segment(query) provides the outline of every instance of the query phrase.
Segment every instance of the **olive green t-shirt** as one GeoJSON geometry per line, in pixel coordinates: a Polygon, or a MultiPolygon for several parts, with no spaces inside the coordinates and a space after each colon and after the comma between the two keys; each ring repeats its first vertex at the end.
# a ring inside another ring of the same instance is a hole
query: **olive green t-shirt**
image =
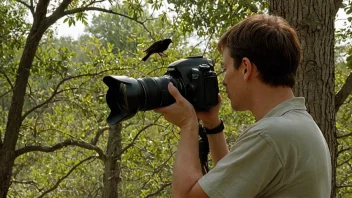
{"type": "Polygon", "coordinates": [[[220,198],[224,197],[229,198],[252,198],[256,197],[285,198],[303,197],[310,198],[326,198],[330,197],[331,184],[331,162],[329,150],[326,142],[320,130],[312,118],[306,110],[304,98],[293,98],[282,103],[276,106],[261,119],[239,136],[229,153],[218,162],[216,166],[205,175],[198,182],[202,188],[209,197],[220,198]]]}

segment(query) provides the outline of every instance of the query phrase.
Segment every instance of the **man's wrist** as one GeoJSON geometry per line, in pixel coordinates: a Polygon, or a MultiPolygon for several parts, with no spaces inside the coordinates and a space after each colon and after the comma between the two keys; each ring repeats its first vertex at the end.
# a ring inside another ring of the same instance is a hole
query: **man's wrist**
{"type": "Polygon", "coordinates": [[[185,130],[189,130],[198,129],[198,123],[196,118],[194,121],[190,121],[181,127],[180,126],[181,131],[182,129],[185,130]]]}
{"type": "Polygon", "coordinates": [[[221,124],[221,122],[220,118],[216,118],[218,119],[214,119],[214,121],[209,122],[205,122],[203,121],[202,123],[203,127],[208,128],[206,129],[210,129],[210,130],[215,128],[221,124]]]}

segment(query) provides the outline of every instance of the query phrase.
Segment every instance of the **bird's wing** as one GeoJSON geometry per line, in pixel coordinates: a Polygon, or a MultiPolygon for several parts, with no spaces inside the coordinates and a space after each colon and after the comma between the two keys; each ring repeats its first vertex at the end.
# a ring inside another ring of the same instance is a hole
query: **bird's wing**
{"type": "Polygon", "coordinates": [[[153,51],[159,47],[161,44],[162,46],[163,40],[159,40],[159,41],[154,42],[152,45],[142,52],[148,52],[152,50],[153,51]]]}

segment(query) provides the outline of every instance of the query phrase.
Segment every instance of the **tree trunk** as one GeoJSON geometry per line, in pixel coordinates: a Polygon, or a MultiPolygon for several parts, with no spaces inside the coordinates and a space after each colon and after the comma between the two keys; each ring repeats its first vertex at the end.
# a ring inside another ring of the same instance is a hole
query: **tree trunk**
{"type": "Polygon", "coordinates": [[[120,180],[120,170],[121,152],[122,148],[121,123],[120,123],[116,125],[111,125],[111,127],[109,131],[109,135],[106,156],[107,156],[104,162],[105,168],[104,166],[104,170],[103,185],[104,183],[103,192],[103,198],[112,198],[110,197],[118,198],[118,187],[120,180]]]}
{"type": "Polygon", "coordinates": [[[25,95],[31,68],[34,57],[39,45],[39,43],[44,33],[50,25],[44,23],[47,11],[49,0],[42,0],[38,2],[33,24],[28,36],[26,42],[21,58],[17,72],[16,78],[14,86],[13,94],[9,111],[6,129],[5,131],[3,144],[0,149],[0,197],[6,198],[7,193],[10,186],[10,181],[13,167],[15,159],[15,151],[19,133],[22,122],[22,113],[24,102],[25,95]]]}
{"type": "Polygon", "coordinates": [[[22,121],[22,117],[21,117],[23,108],[26,89],[30,73],[31,66],[40,41],[46,29],[40,28],[37,29],[33,26],[27,38],[26,44],[20,61],[15,83],[13,93],[11,104],[9,111],[7,124],[2,147],[0,149],[0,197],[6,197],[8,190],[10,186],[10,180],[15,158],[15,150],[22,121]]]}
{"type": "Polygon", "coordinates": [[[271,14],[279,15],[286,19],[296,30],[300,39],[303,54],[302,63],[298,71],[297,78],[297,82],[295,88],[295,95],[305,97],[306,101],[307,109],[319,126],[328,144],[331,153],[332,169],[332,186],[331,197],[336,197],[336,174],[337,152],[336,125],[335,127],[336,117],[334,101],[335,97],[334,87],[335,83],[334,64],[334,26],[335,16],[338,8],[335,8],[335,2],[332,0],[317,0],[313,1],[309,0],[294,0],[290,1],[284,0],[269,0],[271,14]]]}

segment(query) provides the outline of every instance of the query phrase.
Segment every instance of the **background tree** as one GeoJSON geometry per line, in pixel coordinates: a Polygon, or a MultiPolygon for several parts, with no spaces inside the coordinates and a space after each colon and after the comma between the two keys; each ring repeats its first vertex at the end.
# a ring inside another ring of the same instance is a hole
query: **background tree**
{"type": "MultiPolygon", "coordinates": [[[[47,160],[33,158],[29,153],[36,151],[51,152],[69,146],[75,146],[95,151],[99,156],[89,156],[75,163],[71,163],[74,168],[87,161],[96,158],[104,159],[109,156],[109,150],[107,155],[95,144],[95,139],[90,143],[80,139],[79,134],[83,137],[88,137],[88,132],[96,129],[96,138],[105,131],[103,126],[99,126],[103,120],[101,114],[107,115],[107,111],[96,114],[90,110],[91,99],[99,99],[97,104],[104,99],[93,89],[99,87],[101,91],[103,84],[95,83],[100,81],[103,74],[109,71],[107,67],[116,67],[116,63],[121,62],[122,53],[118,54],[119,61],[112,53],[112,46],[100,47],[97,42],[93,44],[99,48],[93,50],[86,48],[86,52],[90,61],[85,63],[73,63],[73,67],[67,67],[74,54],[65,47],[58,49],[50,45],[51,32],[49,27],[62,17],[69,16],[66,21],[71,24],[75,20],[86,21],[84,11],[94,10],[122,16],[134,21],[143,26],[145,22],[137,21],[138,15],[130,16],[118,13],[100,6],[98,1],[75,1],[65,0],[56,6],[47,0],[41,0],[36,3],[32,1],[28,2],[22,1],[5,1],[4,5],[10,5],[15,8],[21,4],[29,10],[33,17],[33,23],[27,36],[26,42],[22,43],[23,51],[18,65],[14,67],[16,74],[11,79],[7,70],[3,75],[5,80],[13,90],[10,106],[8,112],[4,107],[6,126],[4,136],[1,140],[0,155],[0,197],[6,196],[11,183],[28,184],[33,184],[42,196],[51,192],[66,178],[72,173],[73,168],[66,172],[64,167],[57,173],[64,175],[44,188],[39,186],[36,181],[22,181],[11,180],[15,160],[28,155],[35,161],[47,162],[47,160]],[[62,134],[51,139],[42,132],[54,131],[62,134]],[[55,143],[55,138],[59,138],[58,143],[53,146],[43,146],[44,140],[49,144],[55,143]],[[65,126],[76,133],[72,136],[64,130],[65,126]],[[61,123],[59,118],[60,114],[71,110],[71,114],[61,114],[61,123]],[[84,87],[87,83],[91,88],[85,91],[84,87]],[[77,128],[77,120],[82,121],[77,128]],[[98,56],[94,56],[92,51],[97,52],[98,56]],[[64,105],[57,105],[57,103],[67,103],[64,105]],[[43,46],[46,42],[50,46],[43,46]]],[[[21,163],[14,175],[20,177],[21,163]]],[[[62,154],[55,154],[56,158],[63,159],[62,154]]],[[[50,175],[53,167],[47,167],[50,175]]],[[[38,176],[42,178],[43,174],[38,176]]],[[[56,174],[53,178],[57,178],[56,174]]]]}

